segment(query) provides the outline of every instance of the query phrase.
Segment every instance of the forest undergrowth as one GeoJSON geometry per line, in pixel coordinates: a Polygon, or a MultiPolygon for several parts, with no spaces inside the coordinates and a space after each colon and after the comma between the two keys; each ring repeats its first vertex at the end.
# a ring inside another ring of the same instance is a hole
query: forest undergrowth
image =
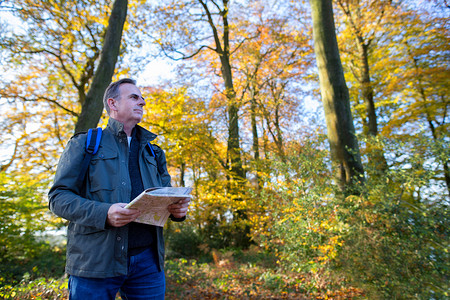
{"type": "MultiPolygon", "coordinates": [[[[277,264],[276,257],[265,252],[256,246],[246,250],[212,251],[210,256],[196,259],[174,258],[166,261],[166,299],[364,299],[364,295],[362,290],[349,286],[331,284],[323,274],[300,274],[284,270],[277,264]]],[[[17,285],[7,285],[0,288],[0,299],[68,299],[67,282],[67,276],[55,277],[41,277],[34,279],[28,273],[17,285]]],[[[116,299],[121,299],[119,294],[116,299]]]]}

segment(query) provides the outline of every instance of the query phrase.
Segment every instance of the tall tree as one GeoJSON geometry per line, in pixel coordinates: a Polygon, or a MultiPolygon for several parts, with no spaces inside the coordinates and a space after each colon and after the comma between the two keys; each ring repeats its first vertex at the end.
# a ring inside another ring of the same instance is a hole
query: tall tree
{"type": "Polygon", "coordinates": [[[115,70],[116,63],[118,59],[121,44],[123,29],[127,14],[128,0],[115,0],[113,6],[106,31],[104,41],[98,66],[92,79],[92,83],[84,101],[81,104],[81,112],[78,118],[75,128],[75,132],[83,131],[93,127],[96,127],[103,111],[103,102],[102,100],[104,92],[111,81],[115,70]]]}
{"type": "MultiPolygon", "coordinates": [[[[260,140],[265,139],[272,152],[271,159],[280,159],[286,162],[286,152],[285,143],[289,138],[291,125],[302,119],[306,119],[300,108],[305,104],[303,96],[307,93],[304,88],[309,74],[309,68],[313,62],[313,49],[309,41],[310,26],[305,26],[295,21],[299,14],[305,14],[304,10],[294,11],[295,5],[291,3],[264,1],[258,1],[253,4],[257,9],[248,12],[248,18],[239,22],[235,32],[241,36],[248,36],[257,31],[258,35],[242,44],[233,55],[234,76],[237,96],[242,104],[241,111],[242,126],[241,135],[246,139],[252,139],[253,160],[256,170],[252,170],[252,178],[256,184],[259,180],[258,175],[264,162],[264,157],[260,155],[260,140]]],[[[290,179],[291,175],[286,174],[286,180],[290,179]]]]}
{"type": "Polygon", "coordinates": [[[349,95],[344,76],[339,53],[336,36],[332,5],[331,0],[310,0],[313,24],[314,45],[319,73],[320,87],[325,113],[329,140],[333,157],[339,164],[341,171],[339,175],[342,186],[346,189],[353,189],[356,183],[364,181],[364,173],[359,151],[358,141],[356,136],[350,108],[349,95]]]}
{"type": "Polygon", "coordinates": [[[364,132],[371,136],[376,136],[378,133],[378,126],[374,98],[374,91],[371,76],[369,58],[371,49],[376,43],[376,39],[380,23],[385,15],[387,3],[383,1],[364,1],[338,0],[337,2],[339,7],[345,16],[345,22],[346,26],[352,35],[352,42],[346,41],[349,46],[355,45],[355,51],[351,52],[352,58],[350,68],[357,81],[361,96],[365,106],[365,115],[363,119],[364,132]]]}
{"type": "Polygon", "coordinates": [[[231,61],[231,57],[233,50],[230,36],[232,27],[229,22],[231,13],[228,0],[217,1],[199,0],[180,1],[163,1],[154,8],[155,23],[153,24],[159,31],[155,40],[160,45],[163,52],[172,59],[190,59],[206,49],[211,50],[220,61],[221,69],[220,73],[224,84],[223,92],[226,98],[228,119],[227,158],[229,171],[232,178],[241,183],[246,178],[241,156],[239,124],[239,104],[236,98],[231,61]]]}
{"type": "MultiPolygon", "coordinates": [[[[344,40],[345,53],[349,56],[348,68],[351,70],[353,77],[357,80],[353,88],[357,90],[356,97],[361,98],[365,109],[362,115],[363,133],[372,138],[377,137],[379,133],[379,127],[375,99],[374,83],[372,78],[370,61],[373,48],[377,46],[378,42],[383,35],[382,27],[386,25],[385,19],[389,19],[390,15],[394,9],[391,0],[367,0],[363,1],[337,0],[338,6],[345,16],[345,33],[350,32],[351,38],[344,40]]],[[[373,142],[369,139],[367,143],[367,151],[369,155],[371,167],[375,170],[384,171],[387,169],[387,163],[382,149],[373,145],[373,142]]]]}

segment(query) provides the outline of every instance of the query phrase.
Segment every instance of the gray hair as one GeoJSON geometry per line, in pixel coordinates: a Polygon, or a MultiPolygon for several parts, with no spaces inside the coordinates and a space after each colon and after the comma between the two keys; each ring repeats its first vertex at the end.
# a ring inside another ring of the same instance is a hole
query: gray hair
{"type": "Polygon", "coordinates": [[[103,104],[109,116],[110,112],[110,109],[108,105],[107,101],[110,97],[117,100],[120,94],[119,92],[119,88],[121,84],[129,83],[130,84],[136,85],[136,81],[132,79],[128,78],[124,78],[114,82],[113,82],[109,85],[105,91],[103,99],[103,104]]]}

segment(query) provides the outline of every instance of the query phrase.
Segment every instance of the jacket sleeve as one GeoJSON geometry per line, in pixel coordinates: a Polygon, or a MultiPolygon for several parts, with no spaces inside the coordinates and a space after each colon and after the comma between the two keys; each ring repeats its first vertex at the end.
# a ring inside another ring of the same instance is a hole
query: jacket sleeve
{"type": "Polygon", "coordinates": [[[49,209],[58,216],[74,223],[99,229],[104,229],[106,223],[107,213],[111,204],[96,201],[88,199],[82,196],[85,186],[77,186],[77,178],[79,174],[81,165],[85,154],[85,147],[86,135],[81,134],[72,138],[68,143],[59,161],[53,185],[48,193],[49,201],[49,209]]]}

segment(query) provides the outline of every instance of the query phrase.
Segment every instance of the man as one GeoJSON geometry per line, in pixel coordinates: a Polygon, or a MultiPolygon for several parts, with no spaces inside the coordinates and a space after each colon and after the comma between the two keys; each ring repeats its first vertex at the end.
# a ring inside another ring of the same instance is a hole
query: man
{"type": "MultiPolygon", "coordinates": [[[[164,243],[162,227],[154,226],[133,222],[141,213],[137,210],[124,208],[129,201],[133,199],[145,189],[152,187],[169,186],[171,178],[167,171],[165,154],[157,145],[150,149],[148,143],[156,138],[156,135],[137,125],[142,119],[145,102],[133,79],[122,79],[109,85],[105,92],[103,102],[110,117],[106,128],[103,132],[99,150],[92,158],[83,184],[76,184],[85,152],[87,133],[81,133],[72,137],[60,158],[53,187],[49,190],[49,207],[52,212],[69,221],[68,230],[66,271],[69,275],[69,285],[70,299],[114,299],[119,289],[124,299],[164,299],[165,285],[164,268],[164,243]]],[[[168,207],[172,221],[184,221],[190,203],[188,198],[168,207]]]]}

